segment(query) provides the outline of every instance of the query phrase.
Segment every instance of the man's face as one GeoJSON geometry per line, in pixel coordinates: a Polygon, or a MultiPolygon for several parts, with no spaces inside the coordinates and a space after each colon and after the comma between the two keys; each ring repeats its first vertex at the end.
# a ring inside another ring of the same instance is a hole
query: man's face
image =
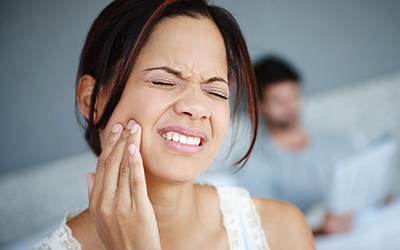
{"type": "Polygon", "coordinates": [[[298,83],[289,79],[288,81],[279,82],[268,86],[263,89],[263,100],[260,106],[261,111],[264,117],[270,126],[275,127],[284,128],[288,128],[294,126],[298,123],[301,104],[302,100],[300,91],[298,83]]]}

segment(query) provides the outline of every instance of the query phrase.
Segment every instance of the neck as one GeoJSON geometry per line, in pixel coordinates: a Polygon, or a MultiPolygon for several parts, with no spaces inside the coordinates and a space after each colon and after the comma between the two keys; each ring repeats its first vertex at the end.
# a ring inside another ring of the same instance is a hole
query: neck
{"type": "Polygon", "coordinates": [[[171,229],[171,224],[177,230],[181,225],[183,231],[189,222],[193,221],[197,213],[195,198],[194,186],[192,182],[186,183],[172,183],[164,181],[149,175],[146,175],[146,179],[148,195],[151,202],[156,216],[160,233],[161,235],[163,231],[166,232],[171,229]]]}
{"type": "Polygon", "coordinates": [[[286,127],[282,128],[284,127],[268,126],[267,128],[272,139],[278,143],[280,145],[285,148],[293,150],[299,150],[305,148],[308,144],[308,137],[306,131],[298,124],[294,124],[294,125],[286,127]]]}

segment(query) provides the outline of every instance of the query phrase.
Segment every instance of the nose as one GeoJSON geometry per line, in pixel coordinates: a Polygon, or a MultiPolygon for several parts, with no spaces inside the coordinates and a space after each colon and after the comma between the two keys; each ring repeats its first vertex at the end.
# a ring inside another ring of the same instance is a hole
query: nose
{"type": "Polygon", "coordinates": [[[174,109],[177,114],[185,116],[192,120],[204,120],[210,118],[211,112],[209,107],[201,93],[198,92],[202,90],[195,91],[197,90],[193,90],[182,93],[182,97],[178,98],[174,105],[174,109]]]}

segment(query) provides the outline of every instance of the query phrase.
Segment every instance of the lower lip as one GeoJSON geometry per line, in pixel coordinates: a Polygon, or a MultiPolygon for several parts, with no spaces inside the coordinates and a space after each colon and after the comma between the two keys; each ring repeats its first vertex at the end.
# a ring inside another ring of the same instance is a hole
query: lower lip
{"type": "Polygon", "coordinates": [[[165,143],[168,148],[176,152],[186,154],[195,154],[199,153],[203,150],[204,144],[203,144],[200,146],[185,144],[169,140],[164,139],[161,135],[160,138],[164,143],[165,143]]]}

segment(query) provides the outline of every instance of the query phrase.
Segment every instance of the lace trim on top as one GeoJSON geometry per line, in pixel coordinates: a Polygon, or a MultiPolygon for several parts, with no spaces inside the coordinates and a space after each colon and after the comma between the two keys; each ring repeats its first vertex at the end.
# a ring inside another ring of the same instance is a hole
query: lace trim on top
{"type": "Polygon", "coordinates": [[[82,212],[82,210],[78,210],[80,211],[66,212],[62,220],[56,229],[49,234],[48,234],[33,246],[30,250],[56,250],[60,249],[77,250],[82,250],[82,248],[78,240],[77,240],[72,236],[72,232],[70,227],[66,224],[69,219],[76,216],[82,212]]]}
{"type": "MultiPolygon", "coordinates": [[[[220,201],[219,207],[223,217],[223,224],[227,233],[230,250],[256,249],[261,250],[269,250],[264,231],[261,225],[261,221],[253,201],[247,190],[240,187],[219,187],[211,185],[207,183],[198,183],[212,186],[216,188],[220,201]]],[[[30,250],[55,250],[59,249],[78,250],[82,250],[80,243],[72,235],[72,231],[66,223],[69,219],[77,215],[83,211],[66,212],[57,229],[48,234],[33,246],[30,250]]]]}
{"type": "Polygon", "coordinates": [[[223,223],[228,235],[230,250],[243,249],[251,249],[268,250],[270,249],[267,243],[266,237],[262,226],[260,218],[253,201],[247,190],[240,187],[216,187],[220,198],[220,208],[223,215],[223,223]]]}

